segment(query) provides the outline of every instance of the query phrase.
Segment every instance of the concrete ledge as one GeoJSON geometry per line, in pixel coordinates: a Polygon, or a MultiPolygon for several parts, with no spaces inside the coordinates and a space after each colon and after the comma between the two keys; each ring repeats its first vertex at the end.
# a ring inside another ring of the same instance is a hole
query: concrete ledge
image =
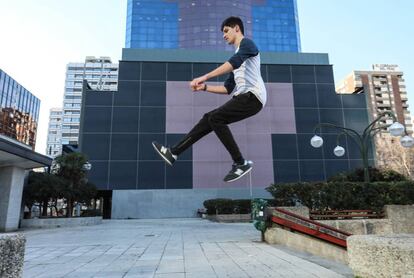
{"type": "Polygon", "coordinates": [[[5,278],[12,278],[21,277],[23,268],[25,247],[26,240],[24,236],[25,235],[13,233],[7,234],[0,234],[0,277],[5,278]]]}
{"type": "Polygon", "coordinates": [[[393,233],[407,233],[414,234],[414,205],[385,205],[384,208],[386,218],[390,219],[392,227],[393,233]]]}
{"type": "Polygon", "coordinates": [[[365,278],[396,277],[414,277],[414,234],[396,234],[385,236],[375,235],[358,235],[350,236],[347,240],[349,260],[349,264],[356,276],[360,276],[365,278]]]}
{"type": "Polygon", "coordinates": [[[55,218],[23,219],[21,222],[21,228],[50,228],[67,227],[78,226],[97,225],[102,223],[102,217],[100,216],[98,217],[85,217],[63,218],[55,218]]]}
{"type": "Polygon", "coordinates": [[[229,223],[236,222],[250,222],[251,220],[251,214],[221,214],[217,215],[207,215],[207,219],[214,221],[221,222],[229,223]]]}
{"type": "Polygon", "coordinates": [[[348,219],[346,220],[318,220],[318,222],[331,226],[337,229],[342,230],[355,235],[380,234],[393,234],[393,228],[390,219],[348,219]]]}
{"type": "Polygon", "coordinates": [[[265,241],[270,244],[280,244],[297,250],[306,252],[322,257],[334,260],[341,263],[348,264],[348,256],[346,250],[335,245],[327,243],[321,240],[304,234],[292,232],[282,228],[275,227],[271,228],[268,228],[265,233],[265,241]]]}
{"type": "Polygon", "coordinates": [[[414,205],[384,205],[385,219],[358,219],[336,220],[317,220],[319,222],[356,235],[364,235],[375,234],[379,235],[407,233],[414,234],[414,205]]]}
{"type": "MultiPolygon", "coordinates": [[[[291,206],[289,207],[276,207],[282,209],[283,209],[309,219],[309,208],[305,206],[291,206]]],[[[272,207],[269,208],[272,209],[272,207]]]]}

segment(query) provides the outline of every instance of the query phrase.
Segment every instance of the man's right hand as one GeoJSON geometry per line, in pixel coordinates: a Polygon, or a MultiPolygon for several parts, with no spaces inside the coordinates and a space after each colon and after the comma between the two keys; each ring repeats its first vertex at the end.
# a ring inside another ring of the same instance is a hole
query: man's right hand
{"type": "Polygon", "coordinates": [[[204,90],[205,84],[206,83],[202,83],[198,85],[194,85],[190,84],[190,86],[193,92],[198,91],[204,90]]]}

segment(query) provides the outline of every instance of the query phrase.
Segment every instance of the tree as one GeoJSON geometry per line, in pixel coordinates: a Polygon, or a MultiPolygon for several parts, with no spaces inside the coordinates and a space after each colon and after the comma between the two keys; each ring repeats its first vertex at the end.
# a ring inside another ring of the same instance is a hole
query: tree
{"type": "Polygon", "coordinates": [[[52,167],[52,172],[58,176],[61,177],[67,181],[67,187],[63,187],[61,192],[63,196],[67,202],[67,217],[71,217],[74,204],[76,201],[81,202],[89,201],[93,197],[96,192],[96,187],[91,190],[91,186],[87,185],[87,168],[84,166],[88,164],[87,158],[84,154],[78,153],[69,153],[71,154],[66,154],[56,157],[56,158],[52,167]]]}
{"type": "Polygon", "coordinates": [[[59,189],[66,186],[66,181],[61,178],[54,175],[48,173],[36,172],[29,172],[28,184],[24,189],[23,196],[23,200],[24,204],[28,207],[30,211],[35,203],[38,203],[41,209],[42,214],[43,218],[47,216],[47,210],[49,206],[49,202],[53,203],[53,201],[60,197],[59,189]]]}
{"type": "Polygon", "coordinates": [[[97,193],[97,189],[95,185],[93,183],[87,182],[85,185],[80,188],[79,187],[79,191],[77,194],[78,198],[75,200],[78,202],[84,203],[89,205],[92,199],[96,198],[97,193]]]}
{"type": "Polygon", "coordinates": [[[375,140],[377,161],[378,167],[380,168],[393,170],[410,178],[410,179],[414,179],[414,149],[410,148],[406,148],[402,147],[399,141],[399,138],[392,137],[388,134],[381,134],[380,136],[376,136],[375,140]]]}

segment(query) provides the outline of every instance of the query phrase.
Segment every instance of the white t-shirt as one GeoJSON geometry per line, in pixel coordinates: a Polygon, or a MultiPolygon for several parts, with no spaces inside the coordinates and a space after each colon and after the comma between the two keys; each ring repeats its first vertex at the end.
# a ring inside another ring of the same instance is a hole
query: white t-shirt
{"type": "Polygon", "coordinates": [[[260,66],[260,55],[258,49],[252,40],[245,38],[243,38],[239,46],[236,50],[234,55],[227,61],[232,65],[233,69],[224,85],[226,88],[229,94],[236,96],[243,93],[252,92],[259,100],[264,107],[267,99],[266,89],[261,75],[260,66]]]}

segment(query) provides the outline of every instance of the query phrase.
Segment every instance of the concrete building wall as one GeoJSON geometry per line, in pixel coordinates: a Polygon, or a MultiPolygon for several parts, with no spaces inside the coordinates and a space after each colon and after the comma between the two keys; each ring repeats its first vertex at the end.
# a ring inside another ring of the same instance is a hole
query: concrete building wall
{"type": "Polygon", "coordinates": [[[204,207],[203,202],[208,199],[220,198],[241,199],[247,199],[251,197],[256,198],[265,198],[269,199],[273,197],[268,192],[263,189],[252,189],[252,196],[250,193],[249,187],[241,189],[227,188],[203,189],[196,189],[142,190],[114,190],[112,198],[112,218],[116,219],[135,218],[162,218],[197,217],[197,210],[204,207]]]}

